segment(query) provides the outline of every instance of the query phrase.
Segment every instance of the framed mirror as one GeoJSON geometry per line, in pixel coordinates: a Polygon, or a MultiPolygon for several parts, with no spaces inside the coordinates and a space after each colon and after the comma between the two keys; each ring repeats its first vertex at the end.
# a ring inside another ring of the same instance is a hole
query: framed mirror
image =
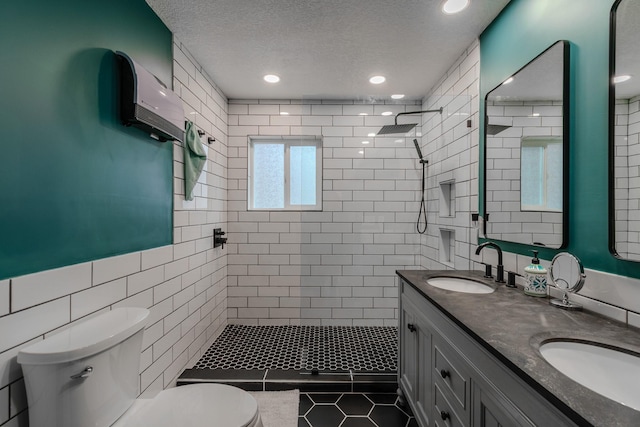
{"type": "Polygon", "coordinates": [[[637,35],[640,30],[640,2],[636,0],[618,0],[613,5],[611,17],[611,56],[610,67],[611,71],[610,90],[610,148],[609,153],[610,175],[610,231],[609,235],[610,251],[619,258],[640,262],[640,103],[640,46],[637,35]]]}
{"type": "Polygon", "coordinates": [[[555,248],[565,247],[568,242],[568,198],[569,44],[565,41],[558,41],[486,95],[485,102],[485,142],[484,146],[485,164],[484,178],[485,202],[485,236],[490,239],[555,248]]]}

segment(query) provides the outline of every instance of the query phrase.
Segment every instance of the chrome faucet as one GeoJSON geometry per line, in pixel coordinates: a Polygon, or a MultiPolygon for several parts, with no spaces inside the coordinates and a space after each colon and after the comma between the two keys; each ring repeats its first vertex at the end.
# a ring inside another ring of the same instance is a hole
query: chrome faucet
{"type": "Polygon", "coordinates": [[[491,247],[497,250],[498,256],[498,264],[496,268],[497,269],[496,276],[496,282],[500,283],[504,283],[504,275],[503,256],[501,248],[497,244],[493,242],[487,242],[478,246],[475,252],[476,255],[479,255],[482,250],[486,247],[491,247]]]}

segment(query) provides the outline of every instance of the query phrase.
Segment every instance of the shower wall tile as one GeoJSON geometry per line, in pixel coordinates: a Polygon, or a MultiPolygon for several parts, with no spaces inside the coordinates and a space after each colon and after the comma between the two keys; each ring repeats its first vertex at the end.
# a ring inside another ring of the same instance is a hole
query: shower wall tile
{"type": "Polygon", "coordinates": [[[295,324],[324,325],[383,324],[386,319],[396,319],[397,295],[383,292],[385,286],[395,287],[395,268],[418,267],[421,242],[414,238],[416,213],[418,208],[421,173],[411,141],[412,137],[368,137],[383,125],[393,123],[393,117],[371,116],[388,110],[396,113],[421,109],[419,102],[367,105],[346,101],[303,102],[298,110],[292,109],[293,101],[260,101],[230,100],[229,132],[238,151],[229,151],[228,165],[229,203],[229,312],[230,322],[253,324],[295,324]],[[246,212],[248,136],[255,133],[255,127],[264,135],[315,135],[323,138],[323,212],[246,212]],[[289,115],[281,116],[280,111],[287,111],[289,115]]]}
{"type": "Polygon", "coordinates": [[[428,269],[465,269],[474,268],[470,261],[470,250],[475,248],[477,237],[471,223],[471,212],[477,212],[477,203],[478,140],[479,100],[478,96],[479,74],[479,44],[476,40],[447,72],[424,100],[422,105],[423,109],[443,108],[443,114],[423,114],[422,129],[423,133],[420,143],[422,151],[428,160],[428,186],[426,199],[428,227],[426,233],[420,236],[419,266],[428,269]],[[453,182],[455,212],[453,216],[440,216],[440,183],[453,182]],[[444,262],[441,250],[441,229],[453,231],[455,254],[451,260],[444,262]],[[471,127],[467,127],[467,120],[471,120],[471,127]]]}

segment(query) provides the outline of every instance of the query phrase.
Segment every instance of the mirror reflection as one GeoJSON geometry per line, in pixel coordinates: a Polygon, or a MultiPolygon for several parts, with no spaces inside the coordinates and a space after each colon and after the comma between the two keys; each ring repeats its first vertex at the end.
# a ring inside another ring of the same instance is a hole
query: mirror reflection
{"type": "Polygon", "coordinates": [[[486,238],[513,242],[557,248],[565,246],[567,242],[566,209],[568,130],[568,42],[558,41],[515,74],[487,94],[485,101],[486,122],[485,141],[485,213],[490,215],[485,223],[486,238]]]}
{"type": "Polygon", "coordinates": [[[613,201],[611,224],[611,242],[612,252],[621,258],[640,262],[640,81],[640,46],[637,35],[640,28],[640,3],[636,0],[623,0],[616,2],[613,9],[615,26],[612,36],[615,49],[611,89],[613,133],[611,152],[613,156],[613,169],[611,178],[613,201]]]}

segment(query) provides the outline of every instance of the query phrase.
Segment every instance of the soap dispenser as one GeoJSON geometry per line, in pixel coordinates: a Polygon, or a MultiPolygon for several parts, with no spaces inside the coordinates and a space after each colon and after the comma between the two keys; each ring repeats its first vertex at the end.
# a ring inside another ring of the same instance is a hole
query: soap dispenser
{"type": "Polygon", "coordinates": [[[524,270],[526,284],[524,288],[524,294],[531,296],[543,297],[547,296],[547,269],[540,265],[540,261],[538,258],[538,251],[533,250],[534,257],[529,265],[524,270]]]}

